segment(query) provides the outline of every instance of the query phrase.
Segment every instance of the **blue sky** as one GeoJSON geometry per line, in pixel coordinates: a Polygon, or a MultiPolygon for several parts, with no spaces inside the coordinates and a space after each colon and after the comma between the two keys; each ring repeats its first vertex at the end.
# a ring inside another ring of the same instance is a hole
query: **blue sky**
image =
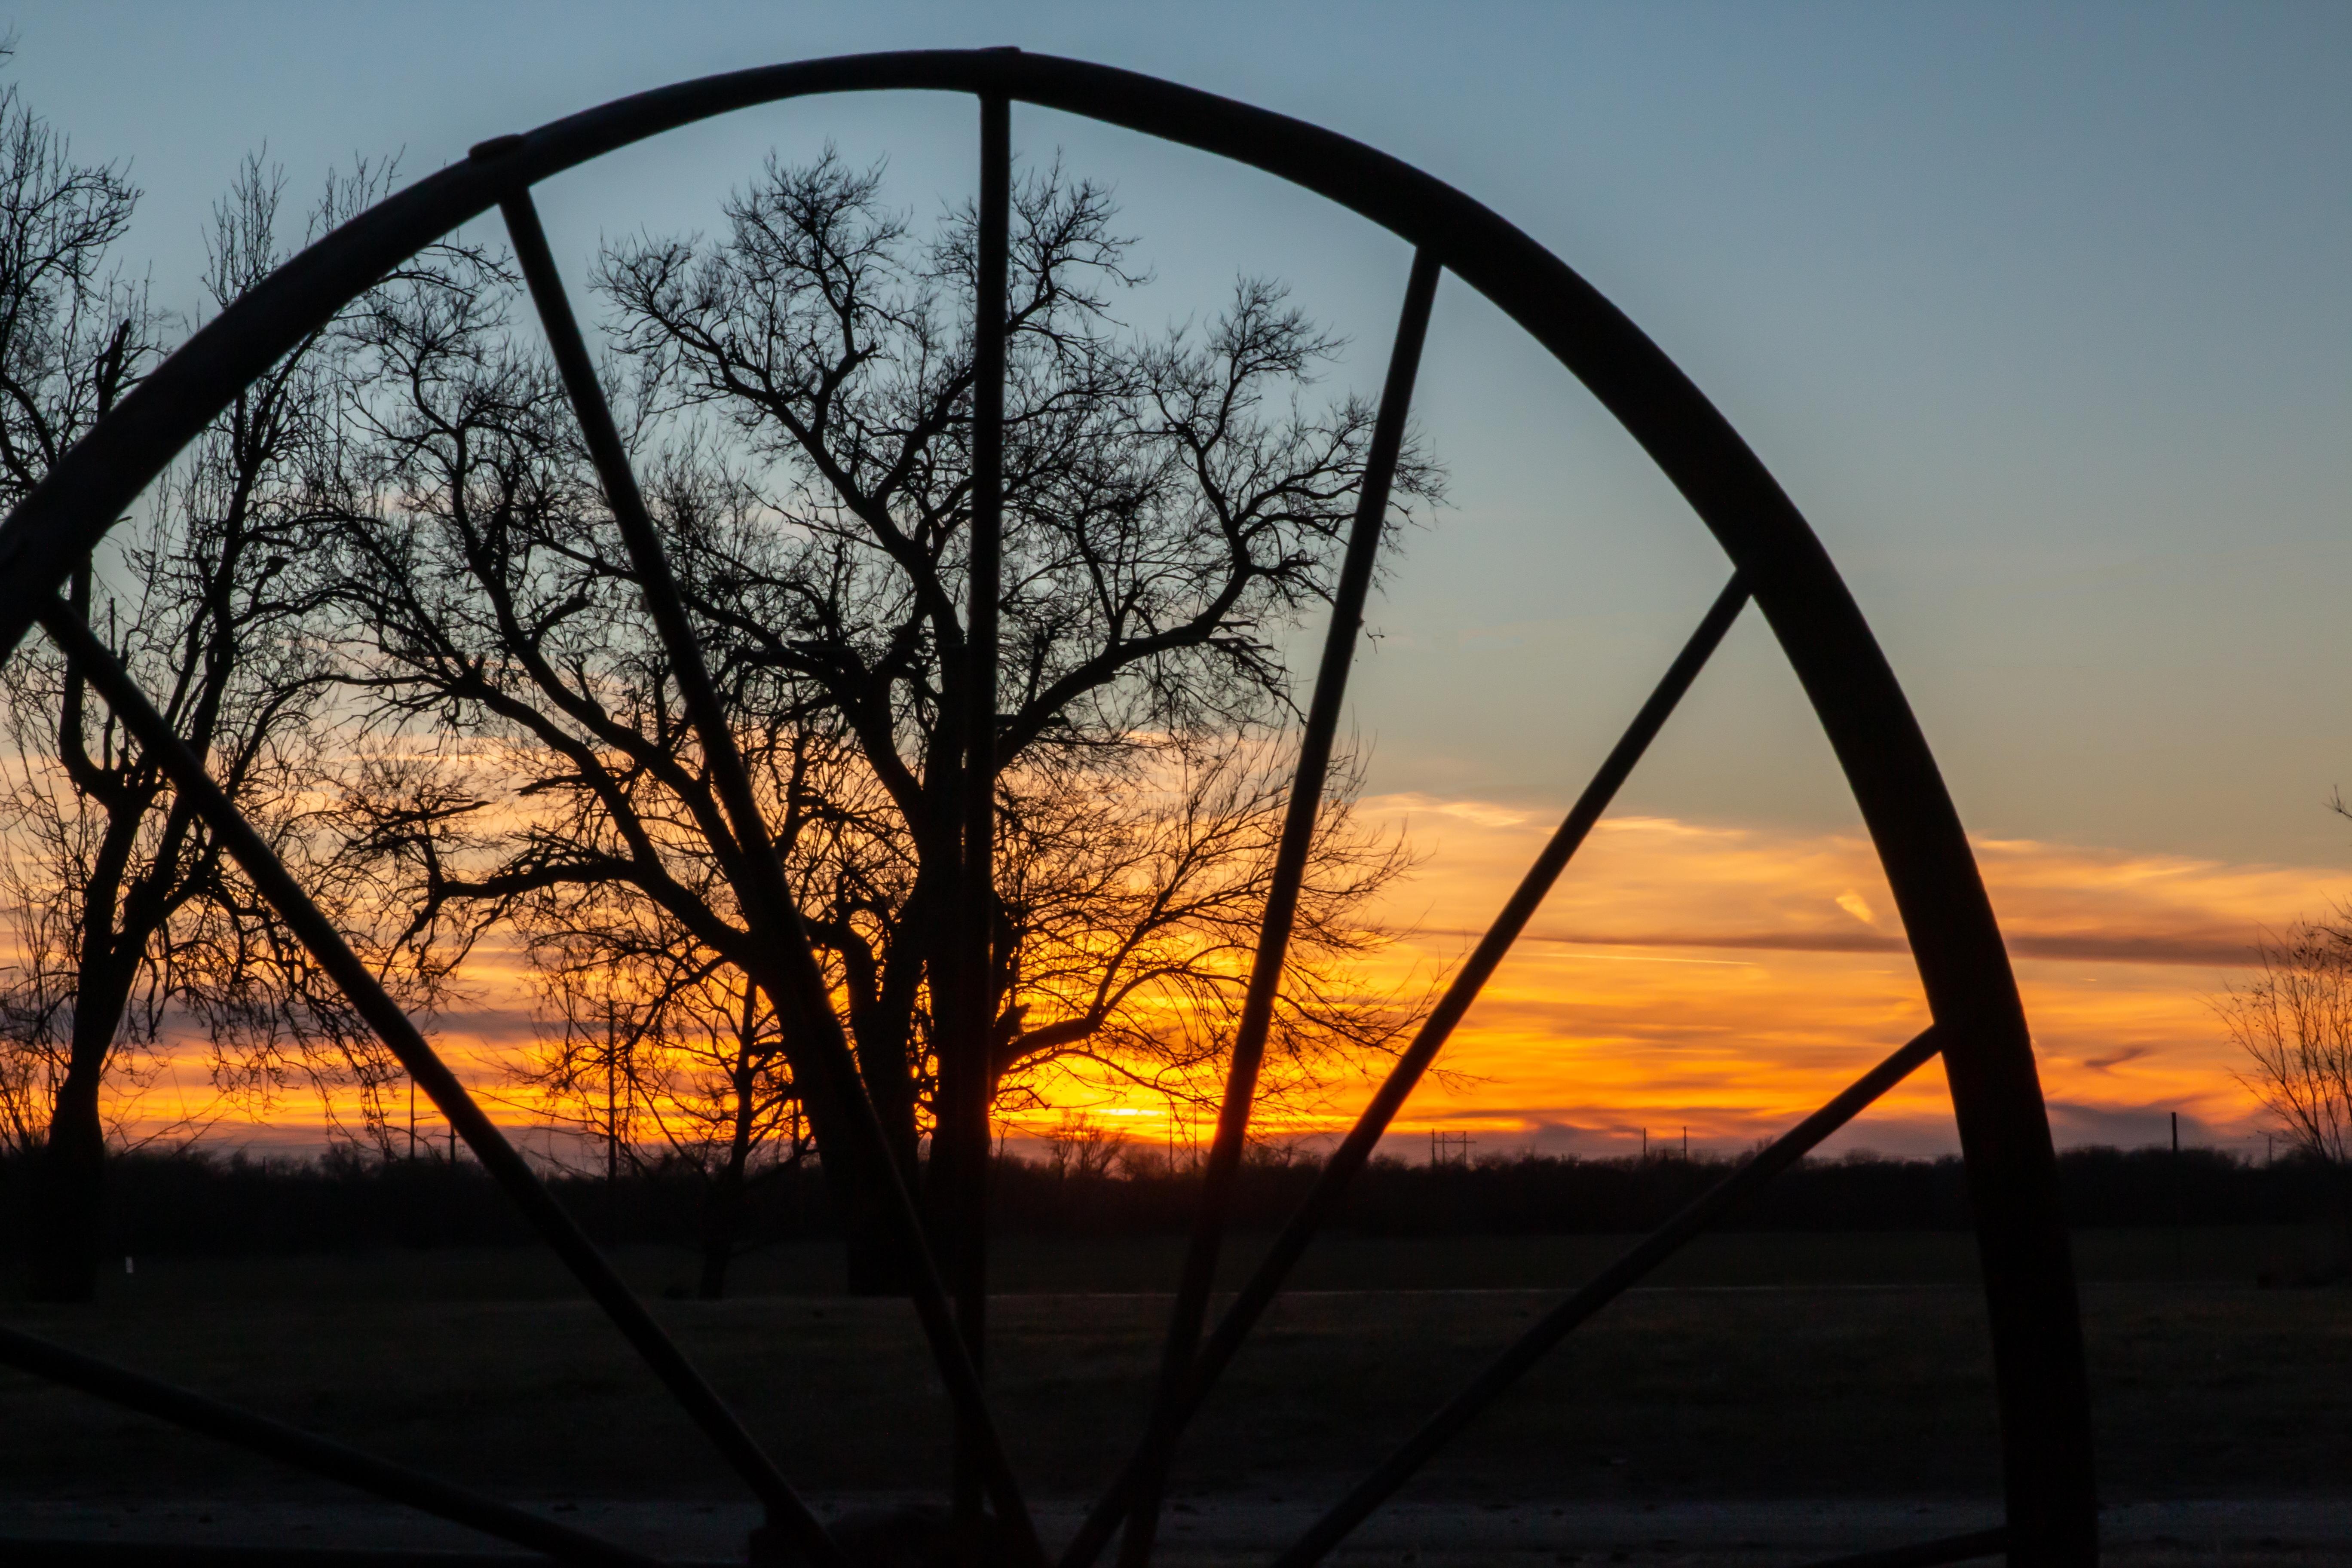
{"type": "MultiPolygon", "coordinates": [[[[301,190],[351,154],[402,149],[411,174],[438,167],[476,140],[676,78],[778,59],[879,47],[1010,43],[1137,68],[1329,124],[1454,181],[1536,234],[1629,310],[1732,416],[1831,543],[1919,708],[1976,832],[2243,861],[2341,866],[2352,829],[2323,806],[2352,768],[2344,682],[2352,666],[2352,9],[2305,5],[18,5],[16,78],[86,156],[129,159],[147,195],[134,243],[164,300],[189,302],[205,212],[247,152],[265,145],[301,190]]],[[[1454,508],[1407,548],[1360,679],[1356,722],[1375,745],[1374,789],[1531,804],[1565,799],[1717,584],[1725,568],[1689,514],[1575,386],[1485,305],[1455,287],[1442,297],[1419,408],[1454,476],[1454,508]]],[[[1263,177],[1035,110],[1024,112],[1015,143],[1114,181],[1160,279],[1143,311],[1177,319],[1212,307],[1236,271],[1278,273],[1359,344],[1343,374],[1373,385],[1407,259],[1397,242],[1263,177]]],[[[688,132],[558,181],[543,196],[560,248],[581,267],[601,234],[698,226],[767,148],[891,156],[894,192],[920,212],[968,188],[972,111],[961,100],[907,97],[796,105],[688,132]]],[[[1831,829],[1853,815],[1791,681],[1748,625],[1626,797],[1629,808],[1706,821],[1831,829]]]]}

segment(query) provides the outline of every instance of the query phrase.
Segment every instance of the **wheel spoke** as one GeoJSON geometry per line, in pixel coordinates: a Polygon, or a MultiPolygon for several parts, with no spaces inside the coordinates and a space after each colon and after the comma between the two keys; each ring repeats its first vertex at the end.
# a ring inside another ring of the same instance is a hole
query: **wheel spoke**
{"type": "MultiPolygon", "coordinates": [[[[948,1241],[958,1326],[973,1365],[984,1365],[987,1300],[987,1171],[993,1084],[994,804],[1003,523],[1010,188],[1009,101],[1000,94],[981,96],[981,160],[974,329],[971,505],[962,726],[962,858],[956,951],[950,959],[950,1013],[939,1058],[939,1092],[943,1114],[935,1121],[933,1159],[947,1155],[946,1205],[951,1212],[948,1241]]],[[[966,1538],[979,1524],[982,1464],[976,1438],[959,1412],[955,1439],[953,1511],[966,1538]]]]}
{"type": "Polygon", "coordinates": [[[420,1032],[115,659],[113,654],[68,605],[53,598],[38,618],[52,638],[81,665],[87,678],[299,940],[377,1034],[642,1358],[772,1513],[831,1563],[842,1561],[820,1525],[751,1436],[646,1310],[604,1257],[438,1057],[420,1032]]]}
{"type": "Polygon", "coordinates": [[[1142,1474],[1120,1557],[1121,1568],[1143,1568],[1156,1529],[1165,1452],[1181,1413],[1241,1158],[1261,1065],[1362,616],[1376,561],[1436,284],[1443,269],[1434,251],[1425,247],[1415,252],[1306,724],[1249,983],[1236,1032],[1221,1110],[1141,1449],[1164,1459],[1142,1474]]]}
{"type": "Polygon", "coordinates": [[[518,188],[499,202],[520,264],[667,654],[736,839],[739,895],[769,942],[756,943],[753,977],[794,1018],[815,1050],[863,1147],[856,1152],[880,1188],[913,1281],[910,1294],[958,1419],[984,1452],[992,1498],[1024,1553],[1043,1564],[1043,1553],[985,1401],[978,1372],[960,1336],[919,1216],[847,1043],[796,902],[791,895],[733,735],[568,300],[529,192],[518,188]]]}
{"type": "Polygon", "coordinates": [[[1306,1568],[1318,1561],[1492,1402],[1576,1328],[1944,1048],[1941,1027],[1932,1025],[1842,1093],[1713,1186],[1540,1320],[1308,1531],[1276,1563],[1275,1568],[1306,1568]]]}
{"type": "MultiPolygon", "coordinates": [[[[658,1568],[657,1561],[469,1491],[434,1476],[370,1455],[314,1434],[10,1329],[0,1328],[0,1363],[61,1384],[452,1521],[583,1568],[658,1568]]],[[[17,1557],[0,1542],[0,1551],[13,1563],[17,1557]]]]}
{"type": "Polygon", "coordinates": [[[1062,1555],[1059,1568],[1087,1568],[1129,1510],[1143,1479],[1163,1471],[1176,1439],[1238,1349],[1440,1051],[1745,606],[1749,594],[1736,573],[1517,887],[1346,1137],[1327,1161],[1312,1187],[1201,1349],[1183,1403],[1169,1424],[1148,1434],[1164,1446],[1153,1451],[1139,1447],[1062,1555]]]}

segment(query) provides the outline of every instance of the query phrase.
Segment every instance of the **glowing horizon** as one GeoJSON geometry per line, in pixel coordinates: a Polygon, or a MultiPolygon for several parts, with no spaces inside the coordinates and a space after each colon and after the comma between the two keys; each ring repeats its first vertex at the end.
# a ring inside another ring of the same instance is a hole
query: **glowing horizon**
{"type": "MultiPolygon", "coordinates": [[[[1628,816],[1602,822],[1464,1024],[1393,1129],[1402,1149],[1433,1131],[1470,1132],[1483,1150],[1627,1153],[1648,1133],[1721,1153],[1746,1147],[1808,1112],[1926,1025],[1926,1010],[1874,854],[1860,831],[1819,834],[1628,816]]],[[[2260,1148],[2260,1122],[2210,1005],[2260,931],[2327,906],[2327,876],[2321,868],[2228,863],[2011,839],[1976,844],[2021,982],[2059,1142],[2149,1142],[2175,1110],[2200,1141],[2260,1148]]],[[[1405,832],[1424,860],[1377,913],[1403,933],[1367,967],[1371,984],[1418,991],[1449,975],[1554,825],[1550,814],[1477,801],[1400,794],[1362,802],[1364,818],[1405,832]]],[[[523,974],[510,955],[487,950],[470,969],[473,1005],[438,1019],[436,1044],[505,1123],[519,1130],[545,1124],[509,1071],[535,1035],[523,974]]],[[[1925,1153],[1953,1146],[1940,1065],[1930,1063],[1832,1144],[1925,1153]]],[[[1071,1074],[1061,1081],[1068,1110],[1143,1142],[1192,1141],[1206,1127],[1154,1097],[1071,1074]]],[[[289,1096],[267,1121],[223,1117],[203,1133],[215,1142],[315,1147],[329,1131],[324,1111],[289,1096]]],[[[200,1064],[181,1061],[127,1113],[131,1127],[150,1134],[205,1115],[200,1064]]],[[[1263,1125],[1276,1136],[1334,1133],[1346,1126],[1370,1092],[1370,1079],[1328,1084],[1318,1105],[1273,1108],[1263,1125]]],[[[1003,1116],[1008,1137],[1043,1137],[1066,1111],[1003,1116]]],[[[421,1107],[430,1137],[444,1125],[421,1107]]]]}

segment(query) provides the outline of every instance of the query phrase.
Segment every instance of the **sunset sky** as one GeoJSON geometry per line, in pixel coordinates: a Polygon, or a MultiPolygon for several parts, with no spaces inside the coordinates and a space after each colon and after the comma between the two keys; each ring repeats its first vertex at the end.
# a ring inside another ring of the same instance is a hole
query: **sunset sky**
{"type": "MultiPolygon", "coordinates": [[[[2352,774],[2352,11],[2338,5],[1192,5],[1177,8],[1024,5],[16,5],[15,78],[86,158],[128,158],[147,195],[131,245],[163,303],[192,309],[205,214],[247,153],[264,147],[302,192],[352,155],[400,150],[414,176],[475,142],[629,91],[722,68],[870,48],[1010,43],[1146,70],[1331,125],[1463,186],[1553,247],[1628,311],[1728,414],[1825,538],[1916,706],[1976,843],[2019,968],[2061,1142],[2152,1142],[2176,1109],[2192,1137],[2257,1150],[2263,1140],[2210,1009],[2257,933],[2352,895],[2352,825],[2327,804],[2352,774]]],[[[1424,1090],[1404,1125],[1469,1130],[1482,1149],[1624,1152],[1647,1130],[1727,1152],[1788,1124],[1925,1023],[1891,902],[1817,724],[1751,611],[1459,1037],[1454,1086],[1424,1090]]],[[[1724,580],[1725,562],[1686,508],[1569,376],[1466,288],[1442,289],[1415,414],[1451,477],[1450,506],[1404,542],[1358,670],[1350,722],[1372,754],[1366,812],[1401,826],[1425,858],[1388,913],[1413,932],[1380,961],[1391,978],[1438,973],[1465,950],[1724,580]]],[[[1014,110],[1015,151],[1112,181],[1155,275],[1145,323],[1213,310],[1237,271],[1290,279],[1302,305],[1356,341],[1341,375],[1372,389],[1409,260],[1399,241],[1257,174],[1037,110],[1014,110]]],[[[601,235],[704,227],[767,151],[890,156],[892,195],[925,216],[970,190],[973,111],[966,100],[901,97],[796,104],[688,131],[550,183],[541,196],[558,253],[578,274],[601,235]]],[[[1931,1070],[1843,1141],[1916,1152],[1950,1146],[1948,1107],[1931,1070]]],[[[482,1075],[528,1026],[489,984],[483,1011],[448,1021],[452,1050],[482,1075]]]]}

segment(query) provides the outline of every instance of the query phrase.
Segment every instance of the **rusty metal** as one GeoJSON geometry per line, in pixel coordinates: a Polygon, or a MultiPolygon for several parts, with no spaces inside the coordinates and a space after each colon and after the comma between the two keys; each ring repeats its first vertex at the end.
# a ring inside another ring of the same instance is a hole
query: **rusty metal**
{"type": "Polygon", "coordinates": [[[1130,1510],[1139,1488],[1163,1469],[1176,1438],[1242,1344],[1410,1096],[1570,861],[1748,602],[1745,585],[1735,574],[1470,955],[1349,1132],[1325,1162],[1311,1188],[1228,1308],[1191,1367],[1182,1404],[1167,1423],[1151,1429],[1059,1558],[1059,1568],[1087,1568],[1130,1510]]]}
{"type": "MultiPolygon", "coordinates": [[[[2054,1160],[2016,984],[1963,831],[1915,718],[1851,596],[1801,514],[1718,412],[1646,337],[1564,263],[1472,198],[1382,153],[1307,124],[1131,72],[1012,50],[872,54],[731,73],[640,94],[494,142],[370,209],[295,258],[190,339],[98,424],[0,527],[0,647],[12,647],[37,617],[69,647],[95,642],[55,598],[57,588],[168,462],[254,377],[399,262],[467,220],[503,204],[512,222],[535,182],[651,135],[740,107],[827,92],[894,89],[953,90],[1001,107],[1013,100],[1092,118],[1251,164],[1347,206],[1414,245],[1416,286],[1444,268],[1483,294],[1555,355],[1625,426],[1714,532],[1788,657],[1849,780],[1906,924],[1934,1027],[1567,1301],[1331,1514],[1286,1561],[1310,1562],[1409,1470],[1578,1321],[1790,1160],[1875,1092],[1870,1086],[1942,1046],[1978,1226],[2000,1413],[2009,1555],[2021,1565],[2095,1562],[2096,1529],[2088,1410],[2072,1266],[2056,1202],[2054,1160]]],[[[720,1405],[306,899],[194,766],[118,668],[101,689],[294,927],[649,1363],[810,1553],[837,1561],[831,1543],[720,1405]]],[[[733,821],[746,895],[796,934],[798,917],[723,728],[705,709],[708,681],[656,550],[637,563],[733,821]]],[[[896,1174],[804,939],[753,975],[811,1027],[821,1059],[854,1088],[862,1154],[896,1174]]],[[[891,1213],[917,1269],[917,1303],[961,1423],[986,1424],[977,1373],[902,1184],[891,1213]]],[[[1173,1432],[1202,1362],[1200,1257],[1213,1263],[1220,1218],[1213,1194],[1201,1217],[1164,1363],[1152,1430],[1173,1432]]],[[[998,1446],[988,1491],[1016,1533],[1026,1519],[998,1446]]],[[[624,532],[636,533],[625,466],[598,460],[624,532]]],[[[1339,689],[1329,658],[1356,631],[1343,593],[1316,700],[1339,689]]],[[[541,238],[533,290],[546,317],[562,296],[541,238]]],[[[602,396],[583,397],[576,364],[565,373],[593,448],[602,396]]],[[[1238,1053],[1227,1111],[1245,1122],[1247,1067],[1238,1053]]],[[[1279,973],[1279,942],[1253,979],[1252,999],[1279,973]]],[[[1139,1496],[1153,1491],[1165,1443],[1156,1438],[1139,1496]]],[[[1303,768],[1292,816],[1315,805],[1303,768]]],[[[1990,1537],[1914,1548],[1948,1553],[1990,1537]]],[[[1150,1506],[1133,1549],[1148,1555],[1150,1506]]]]}

